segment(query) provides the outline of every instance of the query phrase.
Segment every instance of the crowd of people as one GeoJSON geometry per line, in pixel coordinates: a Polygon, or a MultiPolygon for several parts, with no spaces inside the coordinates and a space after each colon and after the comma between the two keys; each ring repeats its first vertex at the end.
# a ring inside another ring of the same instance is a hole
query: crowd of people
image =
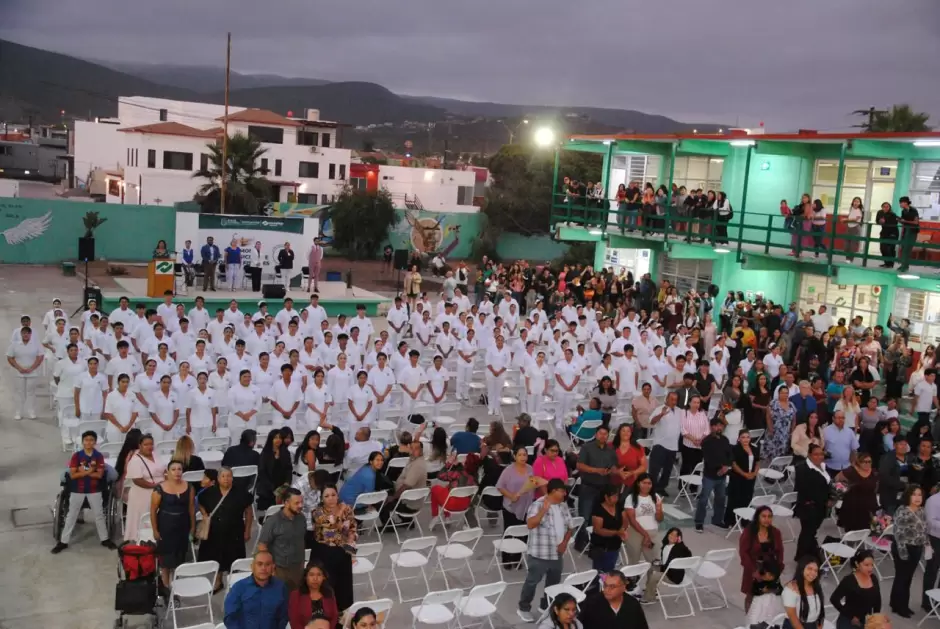
{"type": "MultiPolygon", "coordinates": [[[[940,499],[932,498],[937,481],[931,416],[938,405],[932,347],[914,362],[908,321],[834,320],[824,306],[806,311],[733,292],[717,303],[717,291],[679,293],[670,283],[576,265],[559,269],[519,262],[508,266],[485,260],[473,295],[452,282],[436,304],[423,292],[395,299],[380,332],[362,308],[331,321],[315,295],[301,308],[288,296],[274,313],[264,301],[247,313],[235,302],[211,313],[200,296],[188,312],[168,294],[158,309],[132,308],[125,297],[111,314],[100,312],[93,301],[73,326],[56,299],[34,337],[31,317],[24,317],[7,354],[14,373],[20,415],[33,416],[31,390],[47,358],[51,363],[63,439],[77,450],[70,463],[70,491],[86,497],[115,482],[125,507],[125,540],[149,526],[158,545],[165,587],[189,550],[199,519],[211,522],[196,557],[218,561],[222,573],[243,556],[258,519],[263,519],[250,578],[235,584],[225,601],[227,626],[303,627],[315,616],[334,623],[353,602],[352,573],[363,494],[387,490],[388,500],[374,505],[385,528],[408,526],[421,505],[399,500],[406,491],[431,486],[431,509],[465,509],[472,499],[449,497],[456,487],[495,487],[499,494],[479,499],[507,527],[523,525],[529,530],[525,556],[502,553],[500,570],[526,569],[518,607],[519,618],[548,627],[591,627],[609,619],[644,618],[637,600],[623,593],[636,585],[616,570],[622,546],[631,564],[646,560],[654,565],[639,596],[653,603],[658,582],[681,583],[684,576],[669,563],[692,555],[677,527],[663,532],[665,498],[687,496],[696,533],[708,523],[723,532],[737,523],[736,509],[750,505],[760,473],[780,457],[794,457],[782,480],[794,485],[800,530],[793,581],[780,585],[787,563],[771,509],[758,508],[739,539],[744,604],[760,617],[782,608],[792,628],[822,623],[825,614],[819,577],[826,564],[818,531],[833,509],[844,531],[866,529],[890,516],[894,522],[891,610],[907,617],[911,576],[928,543],[940,547],[940,499]],[[593,595],[608,604],[579,606],[557,596],[543,615],[532,614],[537,587],[559,584],[568,545],[587,554],[601,576],[593,595]],[[199,446],[219,437],[230,440],[219,470],[206,470],[199,486],[181,480],[184,472],[204,469],[199,446]],[[471,418],[462,427],[434,422],[451,400],[488,409],[489,426],[471,418]],[[100,441],[124,444],[111,469],[95,448],[100,441]],[[518,394],[515,425],[507,424],[503,398],[507,386],[518,394]],[[680,475],[701,474],[701,483],[674,487],[670,478],[678,460],[680,475]],[[899,414],[908,403],[917,420],[912,430],[902,431],[899,414]],[[233,476],[232,468],[257,465],[254,484],[233,476]],[[258,624],[259,609],[287,615],[258,624]],[[574,501],[585,526],[570,527],[574,501]],[[161,443],[174,443],[170,457],[157,454],[161,443]],[[102,432],[85,430],[87,423],[102,420],[102,432]],[[483,379],[481,396],[470,384],[483,379]]],[[[880,621],[880,599],[857,591],[872,588],[871,557],[858,553],[851,574],[831,596],[845,627],[880,621]]],[[[940,565],[928,560],[923,605],[940,565]]],[[[52,552],[67,549],[73,519],[52,552]]],[[[103,543],[99,503],[90,500],[103,543]]]]}

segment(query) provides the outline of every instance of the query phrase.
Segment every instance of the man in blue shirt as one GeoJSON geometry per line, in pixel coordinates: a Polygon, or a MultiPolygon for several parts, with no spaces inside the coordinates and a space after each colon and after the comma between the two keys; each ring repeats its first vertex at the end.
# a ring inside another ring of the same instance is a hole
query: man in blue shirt
{"type": "Polygon", "coordinates": [[[185,286],[192,287],[195,279],[194,260],[194,252],[191,240],[186,240],[185,243],[184,248],[181,252],[181,262],[183,269],[185,280],[185,286]]]}
{"type": "Polygon", "coordinates": [[[845,414],[841,409],[833,414],[833,423],[827,426],[823,432],[826,453],[828,457],[826,461],[826,471],[834,478],[840,471],[849,468],[859,447],[858,437],[854,430],[845,425],[845,414]]]}
{"type": "Polygon", "coordinates": [[[214,240],[211,236],[207,238],[206,244],[201,249],[201,257],[204,273],[203,290],[207,290],[216,291],[215,283],[216,279],[217,264],[221,257],[220,249],[214,244],[214,240]]]}
{"type": "Polygon", "coordinates": [[[475,418],[469,418],[466,424],[466,430],[454,433],[451,438],[451,448],[458,454],[480,453],[481,439],[477,434],[479,423],[475,418]]]}
{"type": "Polygon", "coordinates": [[[275,568],[273,555],[265,550],[255,552],[252,564],[252,576],[236,582],[231,588],[224,602],[224,624],[227,629],[284,629],[288,623],[288,592],[284,583],[272,575],[275,568]]]}
{"type": "Polygon", "coordinates": [[[226,276],[229,281],[231,291],[236,291],[236,282],[240,275],[241,270],[241,250],[237,240],[233,239],[228,247],[224,250],[225,256],[226,272],[226,276]]]}

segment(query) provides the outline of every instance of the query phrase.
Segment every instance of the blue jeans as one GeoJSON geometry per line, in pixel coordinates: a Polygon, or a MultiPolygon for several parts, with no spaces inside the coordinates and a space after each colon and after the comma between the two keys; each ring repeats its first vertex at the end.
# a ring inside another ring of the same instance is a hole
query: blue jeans
{"type": "Polygon", "coordinates": [[[709,496],[714,492],[715,496],[712,524],[716,526],[722,526],[725,509],[726,499],[726,480],[724,477],[717,479],[711,479],[703,477],[701,490],[698,496],[697,506],[695,514],[694,521],[696,526],[703,526],[707,510],[709,496]]]}
{"type": "Polygon", "coordinates": [[[579,552],[585,547],[589,540],[589,536],[585,528],[590,525],[594,505],[600,493],[600,488],[581,483],[579,487],[578,504],[578,515],[584,518],[586,525],[581,527],[574,542],[576,548],[579,552]]]}
{"type": "Polygon", "coordinates": [[[617,560],[619,556],[619,550],[613,550],[609,551],[605,551],[592,560],[592,568],[597,570],[600,573],[605,573],[613,571],[615,569],[617,560]]]}
{"type": "Polygon", "coordinates": [[[635,230],[638,225],[638,220],[639,210],[634,208],[626,209],[626,228],[630,230],[635,230]]]}
{"type": "Polygon", "coordinates": [[[519,610],[526,612],[531,611],[531,607],[538,584],[545,578],[545,588],[560,583],[563,569],[563,558],[552,560],[537,559],[529,554],[526,558],[528,569],[520,594],[519,610]]]}

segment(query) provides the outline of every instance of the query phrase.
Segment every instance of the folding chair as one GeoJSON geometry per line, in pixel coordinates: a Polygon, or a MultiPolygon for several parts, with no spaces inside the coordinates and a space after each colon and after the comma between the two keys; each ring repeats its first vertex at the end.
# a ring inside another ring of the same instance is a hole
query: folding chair
{"type": "Polygon", "coordinates": [[[454,500],[464,498],[471,498],[476,495],[479,488],[477,486],[453,487],[439,511],[437,520],[432,519],[429,525],[429,532],[433,530],[436,522],[440,522],[444,530],[445,538],[449,539],[447,527],[448,518],[452,518],[450,522],[462,520],[466,528],[470,528],[467,517],[472,501],[465,508],[461,509],[454,506],[454,500]]]}
{"type": "MultiPolygon", "coordinates": [[[[792,464],[793,456],[780,456],[774,458],[771,462],[768,467],[759,469],[758,472],[758,481],[757,485],[766,496],[769,492],[768,489],[769,481],[773,481],[779,485],[786,478],[786,470],[792,464]]],[[[784,493],[781,489],[781,494],[784,493]]]]}
{"type": "Polygon", "coordinates": [[[768,506],[773,505],[776,500],[776,496],[772,495],[767,495],[763,496],[754,496],[747,507],[740,507],[733,510],[736,520],[734,526],[730,529],[726,535],[726,540],[730,535],[736,531],[740,533],[743,529],[743,522],[753,520],[757,508],[761,506],[768,506]]]}
{"type": "MultiPolygon", "coordinates": [[[[572,565],[572,573],[577,572],[577,566],[572,549],[574,542],[585,523],[585,518],[581,516],[574,516],[571,520],[570,530],[574,531],[571,538],[571,542],[567,546],[565,554],[571,561],[572,565]]],[[[588,549],[590,545],[588,542],[579,554],[583,555],[588,549]]],[[[590,533],[593,529],[592,527],[588,527],[588,533],[590,538],[590,533]]]]}
{"type": "Polygon", "coordinates": [[[123,447],[123,443],[104,443],[97,447],[98,450],[106,460],[111,459],[115,459],[120,453],[123,447]]]}
{"type": "Polygon", "coordinates": [[[253,496],[254,494],[255,483],[258,471],[257,465],[246,465],[242,466],[236,466],[231,468],[232,470],[233,478],[250,478],[254,477],[255,480],[251,482],[249,491],[253,496]]]}
{"type": "Polygon", "coordinates": [[[562,583],[544,588],[544,593],[547,599],[548,605],[536,622],[537,626],[548,615],[553,599],[563,593],[567,593],[574,597],[579,606],[586,598],[586,591],[598,576],[598,571],[592,568],[591,570],[575,573],[568,576],[562,583]]]}
{"type": "Polygon", "coordinates": [[[203,470],[195,470],[182,473],[182,480],[189,483],[197,483],[201,482],[205,474],[203,470]]]}
{"type": "MultiPolygon", "coordinates": [[[[91,420],[79,422],[75,430],[77,435],[80,435],[87,431],[92,430],[98,435],[98,441],[100,445],[106,440],[105,431],[108,422],[104,420],[91,420]]],[[[77,446],[80,448],[82,444],[78,443],[77,446]]]]}
{"type": "Polygon", "coordinates": [[[795,541],[796,534],[793,528],[793,522],[794,510],[797,499],[797,494],[794,490],[783,494],[776,502],[770,505],[775,519],[781,518],[785,520],[790,534],[789,538],[783,540],[785,543],[795,541]]]}
{"type": "Polygon", "coordinates": [[[702,560],[700,556],[676,559],[669,563],[668,569],[684,570],[684,578],[680,584],[673,584],[664,578],[660,579],[657,585],[657,592],[660,604],[666,619],[690,617],[695,615],[695,608],[689,593],[689,589],[694,589],[694,577],[702,560]],[[689,613],[680,615],[669,615],[665,600],[667,598],[676,598],[677,603],[684,595],[689,607],[689,613]]]}
{"type": "MultiPolygon", "coordinates": [[[[283,509],[283,505],[272,505],[266,509],[263,517],[266,518],[276,514],[283,509]]],[[[258,540],[260,537],[260,533],[263,527],[263,524],[259,522],[258,526],[254,527],[257,529],[257,536],[255,540],[255,544],[252,553],[257,549],[258,540]]]]}
{"type": "Polygon", "coordinates": [[[227,596],[233,585],[239,581],[243,579],[248,578],[252,576],[251,572],[241,571],[237,572],[233,572],[225,576],[225,580],[226,584],[225,596],[227,596]]]}
{"type": "Polygon", "coordinates": [[[457,622],[458,627],[466,628],[472,626],[483,626],[483,618],[489,623],[490,629],[496,629],[491,618],[497,611],[497,607],[500,599],[507,586],[506,582],[501,581],[496,583],[474,586],[466,596],[462,596],[455,606],[458,617],[457,622]],[[460,622],[459,617],[466,617],[481,621],[472,625],[466,625],[460,622]]]}
{"type": "Polygon", "coordinates": [[[893,537],[893,524],[889,524],[883,531],[881,535],[876,538],[869,536],[865,538],[864,543],[865,548],[869,549],[873,554],[875,569],[876,573],[881,580],[889,580],[894,578],[894,575],[885,575],[881,573],[880,565],[891,556],[891,537],[893,537]]]}
{"type": "Polygon", "coordinates": [[[454,532],[445,544],[436,546],[435,551],[437,558],[437,566],[432,572],[430,577],[433,582],[437,570],[441,572],[445,582],[445,587],[449,587],[446,571],[455,572],[460,567],[449,570],[445,568],[444,561],[455,561],[464,563],[471,578],[471,585],[476,586],[475,577],[470,562],[476,547],[483,535],[482,528],[477,527],[454,532]]]}
{"type": "Polygon", "coordinates": [[[838,574],[855,554],[857,548],[871,533],[869,529],[850,531],[844,534],[839,542],[835,542],[825,543],[821,545],[825,559],[821,568],[822,573],[828,568],[830,574],[837,583],[839,582],[838,574]],[[833,556],[838,557],[842,560],[838,566],[834,566],[831,561],[833,556]]]}
{"type": "MultiPolygon", "coordinates": [[[[498,498],[502,502],[502,494],[493,486],[489,486],[480,490],[475,510],[475,517],[477,524],[482,526],[484,520],[490,521],[494,516],[496,519],[496,526],[499,526],[499,519],[501,515],[502,509],[491,509],[486,506],[484,502],[484,497],[498,498]]],[[[490,535],[485,535],[486,537],[493,536],[500,536],[500,532],[490,535]]]]}
{"type": "Polygon", "coordinates": [[[570,432],[569,436],[573,447],[578,448],[586,443],[594,440],[597,428],[602,425],[602,420],[585,420],[574,430],[570,432]]]}
{"type": "Polygon", "coordinates": [[[703,463],[696,464],[691,473],[679,476],[679,490],[673,502],[675,504],[684,496],[689,504],[690,510],[694,511],[695,508],[689,488],[691,486],[701,487],[703,470],[703,463]]]}
{"type": "Polygon", "coordinates": [[[936,588],[929,590],[925,593],[931,604],[931,609],[917,625],[919,628],[926,620],[932,616],[940,621],[940,588],[936,588]]]}
{"type": "Polygon", "coordinates": [[[728,566],[737,553],[737,548],[708,550],[693,575],[693,588],[700,610],[705,611],[728,607],[728,601],[720,580],[727,575],[728,566]],[[699,595],[700,590],[709,591],[707,587],[700,583],[701,580],[714,580],[717,585],[719,594],[723,604],[712,607],[705,607],[699,595]]]}
{"type": "MultiPolygon", "coordinates": [[[[384,629],[394,604],[391,599],[386,598],[374,600],[354,602],[348,609],[344,616],[351,619],[359,609],[366,607],[370,608],[375,612],[377,620],[377,629],[384,629]]],[[[344,623],[344,627],[349,626],[344,623]]]]}
{"type": "Polygon", "coordinates": [[[750,436],[752,444],[757,445],[763,437],[765,433],[765,429],[755,429],[749,431],[750,436]]]}
{"type": "Polygon", "coordinates": [[[359,531],[362,536],[366,534],[373,529],[378,537],[379,532],[378,524],[381,507],[389,497],[387,489],[382,491],[368,492],[358,495],[352,507],[356,521],[359,525],[359,531]],[[364,508],[367,510],[360,512],[356,511],[360,508],[364,508]]]}
{"type": "Polygon", "coordinates": [[[445,624],[449,626],[455,620],[456,605],[462,596],[462,590],[458,589],[429,592],[421,599],[420,605],[410,607],[413,618],[413,629],[419,623],[433,625],[445,624]],[[447,607],[448,604],[452,605],[453,609],[447,607]]]}
{"type": "MultiPolygon", "coordinates": [[[[406,540],[401,545],[401,552],[390,554],[391,568],[389,577],[385,585],[387,589],[389,582],[394,581],[400,603],[406,602],[402,594],[400,585],[401,581],[418,578],[418,574],[412,577],[399,577],[398,571],[402,569],[420,569],[420,576],[424,581],[426,591],[430,591],[429,583],[425,568],[428,564],[432,550],[437,544],[438,540],[433,535],[406,540]]],[[[420,600],[417,598],[409,600],[420,600]]]]}
{"type": "Polygon", "coordinates": [[[154,446],[154,453],[158,455],[165,455],[170,456],[175,452],[177,441],[175,440],[160,440],[154,446]]]}
{"type": "Polygon", "coordinates": [[[372,592],[372,596],[376,598],[376,593],[372,575],[383,547],[382,542],[371,542],[373,543],[358,544],[356,550],[356,560],[352,567],[352,572],[354,576],[359,575],[366,575],[372,592]],[[368,558],[374,556],[374,560],[368,558]]]}
{"type": "MultiPolygon", "coordinates": [[[[424,510],[424,505],[430,494],[430,488],[416,488],[403,491],[389,514],[388,518],[381,529],[381,533],[385,533],[388,527],[392,527],[395,534],[397,543],[401,544],[401,538],[398,531],[399,527],[409,527],[413,524],[418,530],[419,536],[423,536],[423,531],[418,517],[424,510]],[[412,512],[407,504],[421,502],[421,508],[412,512]],[[395,522],[396,517],[401,518],[404,522],[395,522]],[[403,511],[403,507],[410,510],[403,511]]],[[[393,459],[390,463],[398,460],[393,459]]],[[[405,457],[400,458],[407,461],[405,457]]]]}
{"type": "Polygon", "coordinates": [[[627,593],[633,595],[641,594],[644,591],[646,582],[651,564],[647,562],[639,562],[641,563],[630,565],[625,565],[620,568],[621,572],[628,581],[633,578],[637,578],[637,582],[633,589],[627,593]]]}
{"type": "Polygon", "coordinates": [[[502,571],[501,553],[510,554],[521,555],[521,562],[526,568],[526,573],[528,568],[526,559],[527,547],[527,540],[529,533],[528,526],[524,525],[515,525],[507,527],[500,539],[492,541],[494,552],[493,557],[485,572],[488,573],[494,564],[496,565],[500,576],[500,581],[504,581],[505,577],[502,571]]]}
{"type": "Polygon", "coordinates": [[[177,606],[175,602],[176,598],[196,598],[205,596],[205,605],[208,609],[210,623],[214,622],[212,606],[212,595],[215,581],[219,568],[219,563],[215,561],[204,561],[206,562],[184,563],[177,567],[170,585],[171,595],[168,600],[168,613],[172,614],[174,627],[180,626],[176,616],[177,611],[185,609],[192,609],[203,607],[203,605],[177,606]]]}

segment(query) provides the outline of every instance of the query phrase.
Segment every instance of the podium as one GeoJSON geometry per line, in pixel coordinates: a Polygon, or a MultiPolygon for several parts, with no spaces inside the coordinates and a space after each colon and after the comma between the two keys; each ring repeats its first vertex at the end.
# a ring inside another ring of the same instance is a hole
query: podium
{"type": "Polygon", "coordinates": [[[167,290],[174,291],[175,283],[175,260],[168,258],[153,259],[148,265],[147,282],[147,297],[153,297],[162,298],[167,290]]]}

